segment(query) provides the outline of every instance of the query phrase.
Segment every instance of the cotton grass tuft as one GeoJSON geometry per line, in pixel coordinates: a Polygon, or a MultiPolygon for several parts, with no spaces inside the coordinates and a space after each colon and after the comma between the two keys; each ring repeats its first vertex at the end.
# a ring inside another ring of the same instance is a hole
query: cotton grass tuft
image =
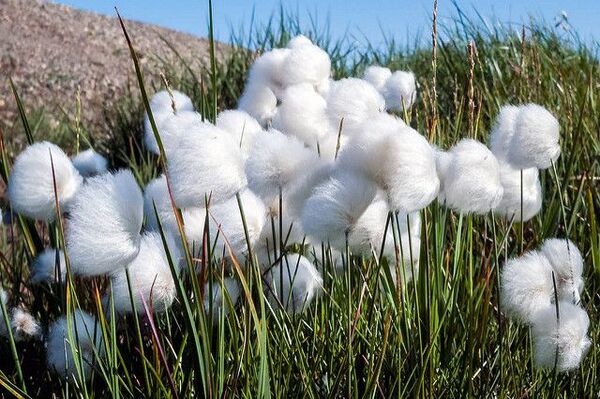
{"type": "Polygon", "coordinates": [[[105,174],[90,178],[80,190],[72,207],[66,229],[66,237],[67,247],[72,269],[75,274],[87,276],[94,276],[107,274],[125,266],[138,254],[140,242],[140,235],[143,219],[143,199],[141,191],[131,171],[127,170],[121,170],[111,174],[105,174]]]}
{"type": "Polygon", "coordinates": [[[508,160],[514,167],[522,169],[535,167],[539,169],[545,169],[550,167],[558,158],[560,154],[559,135],[559,124],[556,118],[547,110],[543,107],[536,104],[528,104],[520,107],[519,112],[515,121],[515,130],[510,142],[508,156],[508,160]]]}
{"type": "Polygon", "coordinates": [[[72,158],[72,162],[74,166],[82,177],[90,177],[96,175],[101,174],[106,172],[108,163],[107,159],[90,148],[78,154],[72,158]]]}
{"type": "Polygon", "coordinates": [[[238,144],[245,159],[249,156],[255,138],[262,132],[262,128],[256,119],[255,119],[246,112],[241,110],[227,110],[219,113],[216,122],[216,127],[217,127],[230,134],[234,142],[238,144]]]}
{"type": "Polygon", "coordinates": [[[81,380],[88,381],[96,364],[96,356],[103,354],[102,330],[93,316],[81,310],[75,310],[69,317],[63,316],[53,322],[48,331],[47,344],[47,363],[49,367],[57,372],[64,379],[72,382],[81,380]]]}
{"type": "Polygon", "coordinates": [[[343,123],[342,134],[356,131],[364,121],[383,111],[385,107],[385,100],[377,90],[369,83],[363,80],[355,78],[347,78],[336,82],[331,88],[327,98],[327,111],[331,124],[337,129],[343,118],[343,123]]]}
{"type": "Polygon", "coordinates": [[[30,282],[33,284],[43,283],[65,282],[67,273],[65,256],[64,251],[51,248],[45,250],[37,256],[32,265],[30,278],[30,282]],[[58,256],[58,263],[57,260],[57,254],[58,256]]]}
{"type": "Polygon", "coordinates": [[[244,172],[244,159],[238,144],[234,142],[229,134],[211,124],[206,123],[196,132],[182,137],[178,146],[171,151],[168,158],[168,171],[172,185],[172,194],[178,206],[182,208],[204,206],[205,198],[209,197],[215,202],[226,200],[245,187],[246,179],[244,172]]]}
{"type": "Polygon", "coordinates": [[[56,194],[60,206],[64,212],[69,210],[74,198],[82,183],[83,179],[77,171],[68,156],[57,146],[45,141],[30,145],[17,157],[13,165],[8,181],[7,193],[13,210],[18,213],[33,219],[49,221],[53,221],[56,216],[56,194]],[[54,177],[52,171],[54,167],[54,177]]]}
{"type": "Polygon", "coordinates": [[[510,259],[504,266],[501,273],[501,296],[500,301],[502,310],[506,313],[525,323],[531,323],[535,314],[539,311],[551,305],[554,299],[554,288],[552,276],[553,270],[549,260],[537,250],[525,254],[521,257],[510,259]]]}
{"type": "MultiPolygon", "coordinates": [[[[167,90],[162,90],[154,94],[150,100],[150,108],[155,122],[157,126],[168,117],[182,111],[193,111],[194,109],[191,99],[186,95],[178,91],[174,90],[169,93],[167,90]]],[[[145,113],[144,120],[144,129],[146,135],[152,134],[152,129],[148,115],[145,113]]]]}
{"type": "Polygon", "coordinates": [[[21,308],[16,308],[12,310],[11,319],[11,325],[13,336],[15,342],[22,342],[40,337],[42,329],[38,321],[28,312],[21,308]]]}
{"type": "Polygon", "coordinates": [[[249,188],[268,204],[278,197],[280,190],[284,190],[289,184],[310,170],[317,164],[321,163],[317,153],[305,147],[301,141],[292,136],[287,136],[273,129],[258,136],[255,141],[253,148],[245,166],[249,188]]]}
{"type": "Polygon", "coordinates": [[[282,82],[285,87],[300,84],[308,84],[315,88],[328,80],[330,76],[331,65],[331,61],[327,53],[317,46],[306,42],[300,46],[297,40],[282,65],[282,82]]]}
{"type": "Polygon", "coordinates": [[[500,179],[503,189],[502,199],[494,210],[495,214],[501,215],[514,222],[527,221],[537,215],[541,209],[542,205],[542,190],[539,178],[539,171],[535,168],[530,168],[522,170],[516,169],[506,162],[500,160],[500,179]]]}
{"type": "MultiPolygon", "coordinates": [[[[165,152],[169,153],[172,149],[177,148],[182,137],[190,134],[194,134],[204,123],[200,114],[196,112],[187,110],[182,110],[175,114],[171,114],[161,120],[157,127],[159,136],[165,152]]],[[[146,131],[144,139],[148,149],[156,155],[160,155],[160,150],[153,131],[146,131]]]]}
{"type": "Polygon", "coordinates": [[[309,307],[311,303],[321,292],[323,283],[321,275],[312,263],[306,258],[297,254],[290,254],[283,257],[282,261],[270,269],[267,274],[266,287],[269,301],[274,310],[281,308],[292,314],[299,314],[309,307]]]}
{"type": "Polygon", "coordinates": [[[386,190],[391,209],[408,213],[419,210],[429,205],[438,194],[440,182],[437,172],[435,151],[425,138],[411,128],[397,124],[388,129],[375,133],[354,136],[346,145],[340,154],[339,161],[341,167],[357,171],[364,174],[386,190]]]}
{"type": "Polygon", "coordinates": [[[437,161],[441,184],[438,200],[444,205],[461,212],[469,213],[484,214],[497,207],[503,197],[503,187],[501,183],[499,163],[490,150],[484,145],[472,139],[463,139],[449,150],[446,160],[444,155],[438,155],[437,161]]]}
{"type": "Polygon", "coordinates": [[[372,202],[377,194],[377,186],[370,180],[358,174],[344,171],[338,171],[327,180],[316,187],[306,202],[301,217],[302,225],[306,233],[317,241],[329,244],[334,248],[341,250],[345,249],[346,237],[372,202]]]}
{"type": "Polygon", "coordinates": [[[587,334],[590,322],[587,313],[581,308],[568,302],[564,301],[558,304],[559,316],[557,320],[555,305],[551,305],[539,311],[535,316],[532,330],[533,334],[534,356],[536,367],[551,369],[556,366],[559,371],[568,371],[578,368],[582,360],[591,347],[591,341],[587,334]]]}
{"type": "MultiPolygon", "coordinates": [[[[137,312],[142,314],[146,313],[144,304],[151,310],[158,312],[166,311],[174,301],[176,294],[175,284],[161,236],[159,232],[147,232],[142,235],[139,253],[127,267],[113,272],[111,280],[112,298],[115,310],[120,313],[129,313],[133,311],[132,301],[137,312]],[[130,297],[129,284],[130,284],[133,298],[130,297]],[[129,274],[129,283],[127,274],[129,274]]],[[[174,265],[177,269],[181,255],[175,242],[171,236],[167,235],[167,246],[174,265]]],[[[110,304],[111,295],[109,292],[105,298],[105,303],[110,304]]]]}
{"type": "Polygon", "coordinates": [[[290,87],[286,89],[283,95],[282,102],[274,119],[272,127],[288,135],[292,135],[296,137],[307,145],[316,149],[318,143],[322,141],[326,136],[335,134],[329,123],[327,116],[327,103],[315,90],[310,84],[298,84],[290,87]]]}
{"type": "Polygon", "coordinates": [[[550,238],[544,241],[540,251],[549,261],[555,273],[555,277],[557,281],[559,294],[559,299],[578,303],[584,286],[583,275],[584,263],[580,251],[572,241],[565,239],[550,238]]]}
{"type": "Polygon", "coordinates": [[[386,80],[382,90],[382,92],[385,99],[385,105],[387,110],[397,111],[401,112],[405,109],[410,108],[416,99],[416,82],[414,74],[412,72],[396,71],[386,80]]]}
{"type": "Polygon", "coordinates": [[[362,78],[372,85],[380,92],[382,92],[386,82],[393,74],[389,68],[373,65],[366,68],[362,78]]]}

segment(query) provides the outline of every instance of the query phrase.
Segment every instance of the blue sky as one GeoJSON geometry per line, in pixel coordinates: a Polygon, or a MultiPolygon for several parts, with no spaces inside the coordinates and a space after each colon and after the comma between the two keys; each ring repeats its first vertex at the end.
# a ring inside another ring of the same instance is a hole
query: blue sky
{"type": "MultiPolygon", "coordinates": [[[[381,44],[383,39],[382,31],[403,43],[412,42],[418,34],[427,39],[430,32],[430,22],[433,0],[371,0],[367,1],[349,0],[254,0],[213,0],[216,39],[227,40],[232,27],[238,27],[242,24],[248,27],[253,15],[256,23],[264,23],[272,13],[277,11],[280,5],[299,14],[303,23],[309,25],[311,14],[323,24],[328,21],[332,35],[336,38],[343,37],[360,41],[365,37],[375,45],[381,44]]],[[[470,15],[475,16],[475,9],[491,23],[498,21],[520,24],[531,16],[542,18],[552,24],[564,11],[572,28],[587,42],[600,40],[600,0],[478,0],[457,0],[457,4],[470,15]]],[[[208,0],[57,0],[57,2],[113,16],[116,5],[124,17],[155,24],[203,36],[207,36],[208,0]]],[[[455,8],[451,0],[439,0],[439,13],[441,21],[455,15],[455,8]]]]}

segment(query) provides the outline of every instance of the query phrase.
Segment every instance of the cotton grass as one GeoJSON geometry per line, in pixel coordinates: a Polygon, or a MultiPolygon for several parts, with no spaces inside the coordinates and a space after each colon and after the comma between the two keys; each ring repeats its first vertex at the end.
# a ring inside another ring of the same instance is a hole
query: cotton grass
{"type": "Polygon", "coordinates": [[[81,152],[72,158],[72,162],[74,166],[82,177],[89,177],[107,172],[108,160],[99,154],[93,149],[91,148],[81,152]]]}
{"type": "Polygon", "coordinates": [[[397,123],[389,129],[373,134],[354,136],[348,143],[340,155],[339,160],[341,166],[364,174],[386,190],[391,209],[408,213],[422,209],[431,203],[437,196],[439,189],[440,181],[437,173],[435,151],[425,138],[410,127],[401,127],[397,123]]]}
{"type": "Polygon", "coordinates": [[[36,257],[31,268],[30,282],[33,284],[43,283],[64,282],[66,281],[67,269],[64,251],[51,248],[45,250],[36,257]]]}
{"type": "Polygon", "coordinates": [[[280,190],[284,190],[291,182],[297,179],[311,169],[320,162],[318,154],[305,147],[301,141],[292,136],[287,136],[273,129],[258,136],[255,141],[253,149],[246,163],[245,168],[249,188],[267,203],[272,202],[279,194],[280,190]]]}
{"type": "Polygon", "coordinates": [[[578,368],[583,358],[591,347],[591,341],[587,334],[590,323],[587,313],[581,308],[569,302],[561,302],[558,305],[559,315],[557,319],[555,306],[549,306],[538,312],[535,316],[533,327],[534,360],[537,367],[552,369],[556,366],[559,371],[568,371],[578,368]]]}
{"type": "Polygon", "coordinates": [[[195,132],[182,137],[178,146],[171,151],[168,158],[168,172],[172,186],[172,194],[177,205],[182,208],[203,206],[206,198],[210,197],[212,201],[219,202],[231,197],[237,192],[244,188],[246,184],[246,177],[244,171],[244,160],[238,144],[227,133],[211,124],[205,123],[195,132]]]}
{"type": "Polygon", "coordinates": [[[539,311],[552,304],[554,297],[554,291],[552,274],[553,272],[552,266],[546,257],[537,251],[532,251],[519,258],[514,258],[510,260],[504,265],[501,276],[501,306],[503,311],[521,321],[526,323],[530,323],[534,315],[539,311]]]}
{"type": "Polygon", "coordinates": [[[589,318],[584,309],[579,306],[580,296],[583,289],[583,261],[577,247],[569,240],[552,238],[545,241],[539,251],[531,251],[518,258],[514,258],[507,262],[502,271],[501,284],[501,302],[502,310],[519,321],[524,322],[532,327],[536,367],[552,369],[556,366],[559,371],[566,371],[577,368],[591,345],[587,332],[589,327],[589,318]]]}
{"type": "MultiPolygon", "coordinates": [[[[125,267],[112,273],[111,282],[112,292],[108,293],[105,299],[105,304],[113,303],[115,311],[122,313],[129,313],[133,311],[133,305],[138,313],[146,314],[146,309],[157,312],[163,312],[169,308],[175,299],[176,293],[175,284],[161,235],[156,232],[149,232],[142,235],[139,252],[132,262],[125,267]],[[133,297],[130,296],[130,286],[133,297]]],[[[168,252],[175,267],[179,268],[180,255],[177,245],[171,236],[167,235],[168,252]]]]}
{"type": "Polygon", "coordinates": [[[18,213],[36,220],[53,221],[57,215],[56,202],[65,211],[69,210],[75,196],[81,185],[83,180],[67,155],[57,146],[45,141],[30,145],[17,157],[13,165],[8,181],[7,194],[13,210],[18,213]]]}
{"type": "Polygon", "coordinates": [[[416,98],[416,84],[415,75],[411,72],[399,71],[395,71],[391,76],[387,78],[381,90],[385,100],[386,109],[389,110],[401,112],[411,107],[416,98]]]}
{"type": "Polygon", "coordinates": [[[320,274],[308,259],[298,254],[292,254],[284,256],[282,261],[270,269],[266,283],[268,292],[269,301],[274,310],[283,309],[289,313],[294,314],[300,313],[309,306],[314,299],[317,298],[321,291],[323,282],[320,274]]]}
{"type": "Polygon", "coordinates": [[[16,308],[12,310],[11,319],[11,324],[13,339],[17,342],[21,342],[41,337],[42,329],[38,321],[27,311],[21,308],[16,308]]]}
{"type": "Polygon", "coordinates": [[[463,139],[449,150],[447,159],[443,159],[445,155],[438,155],[438,170],[441,182],[441,187],[438,199],[442,204],[458,211],[468,213],[484,214],[497,207],[502,198],[504,190],[501,181],[499,164],[492,152],[484,145],[474,140],[468,139],[463,139]]]}
{"type": "Polygon", "coordinates": [[[54,370],[63,378],[72,382],[89,379],[95,366],[97,357],[103,354],[102,331],[94,316],[77,309],[68,316],[63,316],[53,322],[49,329],[47,339],[47,363],[50,369],[54,370]]]}
{"type": "Polygon", "coordinates": [[[377,193],[377,186],[371,181],[360,175],[349,172],[340,171],[335,173],[326,181],[315,187],[313,193],[305,203],[301,218],[303,229],[310,236],[321,242],[327,243],[339,250],[343,250],[346,245],[347,237],[358,220],[373,201],[377,193]]]}
{"type": "Polygon", "coordinates": [[[332,86],[327,98],[327,112],[331,124],[336,127],[343,123],[342,135],[348,132],[353,132],[367,119],[383,111],[385,107],[385,100],[377,90],[370,84],[363,80],[355,78],[347,78],[339,81],[332,86]]]}
{"type": "Polygon", "coordinates": [[[87,276],[94,276],[107,274],[126,266],[138,253],[141,238],[140,234],[143,220],[143,198],[142,193],[130,170],[121,170],[111,174],[105,174],[88,179],[76,197],[71,210],[66,229],[66,237],[67,247],[72,269],[75,274],[87,276]]]}

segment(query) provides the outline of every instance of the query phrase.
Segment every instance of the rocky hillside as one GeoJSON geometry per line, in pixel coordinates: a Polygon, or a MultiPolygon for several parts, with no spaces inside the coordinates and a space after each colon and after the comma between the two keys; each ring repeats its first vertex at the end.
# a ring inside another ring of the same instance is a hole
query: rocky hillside
{"type": "MultiPolygon", "coordinates": [[[[117,19],[75,9],[41,0],[0,0],[0,107],[0,126],[9,127],[16,119],[16,105],[9,84],[9,76],[13,79],[28,110],[44,109],[50,119],[60,117],[62,110],[72,113],[75,108],[77,91],[79,87],[83,111],[82,120],[93,126],[99,124],[103,117],[103,111],[124,93],[128,86],[135,87],[135,74],[123,34],[117,19]]],[[[199,66],[208,56],[208,40],[147,24],[126,20],[128,31],[140,56],[147,79],[159,77],[161,63],[157,60],[177,61],[175,54],[161,38],[174,45],[181,56],[199,66]]]]}

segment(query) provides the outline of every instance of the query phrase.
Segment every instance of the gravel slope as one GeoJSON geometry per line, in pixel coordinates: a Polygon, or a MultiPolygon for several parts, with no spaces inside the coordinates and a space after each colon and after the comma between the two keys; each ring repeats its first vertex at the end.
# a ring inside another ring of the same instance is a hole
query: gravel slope
{"type": "MultiPolygon", "coordinates": [[[[93,127],[101,122],[103,109],[110,106],[126,89],[129,84],[136,85],[133,66],[121,28],[116,18],[78,10],[40,0],[0,0],[0,126],[9,127],[16,119],[16,106],[7,78],[12,77],[28,110],[44,108],[51,119],[61,116],[61,108],[72,114],[75,108],[77,88],[80,88],[83,112],[82,119],[93,127]]],[[[175,55],[160,39],[160,35],[174,45],[185,60],[195,60],[193,64],[199,66],[208,56],[208,40],[147,24],[130,21],[126,21],[126,26],[140,57],[147,79],[159,77],[158,58],[176,61],[175,55]]]]}

